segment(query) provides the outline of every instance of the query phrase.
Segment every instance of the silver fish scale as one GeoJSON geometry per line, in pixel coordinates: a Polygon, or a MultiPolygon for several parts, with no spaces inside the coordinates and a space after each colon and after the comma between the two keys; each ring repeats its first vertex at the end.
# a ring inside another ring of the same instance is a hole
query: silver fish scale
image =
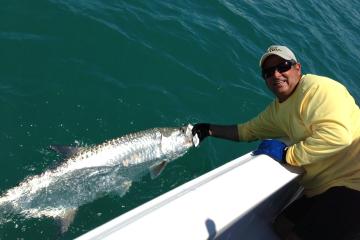
{"type": "MultiPolygon", "coordinates": [[[[125,167],[138,164],[150,160],[155,160],[163,158],[169,152],[162,152],[162,137],[180,129],[174,128],[156,128],[129,134],[106,142],[84,150],[69,159],[66,167],[77,168],[104,166],[104,160],[106,161],[106,165],[111,166],[117,165],[118,166],[125,166],[125,167]],[[87,161],[85,167],[83,161],[87,161]],[[76,167],[73,165],[79,165],[76,167]]],[[[177,149],[175,148],[179,148],[179,151],[183,151],[182,147],[177,146],[174,144],[170,150],[176,153],[177,149]]],[[[186,138],[182,135],[181,137],[186,138]]]]}
{"type": "Polygon", "coordinates": [[[120,164],[124,166],[130,166],[128,165],[138,164],[144,161],[151,159],[158,159],[162,157],[161,146],[161,141],[162,135],[158,129],[154,129],[141,132],[129,134],[106,143],[113,147],[116,153],[114,157],[114,163],[120,164]]]}

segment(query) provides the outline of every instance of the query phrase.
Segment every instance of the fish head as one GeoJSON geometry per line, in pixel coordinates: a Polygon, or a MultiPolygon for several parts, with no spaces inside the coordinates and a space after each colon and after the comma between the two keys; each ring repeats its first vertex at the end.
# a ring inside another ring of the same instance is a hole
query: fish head
{"type": "Polygon", "coordinates": [[[164,128],[160,129],[161,135],[162,135],[161,140],[161,149],[163,153],[164,154],[168,156],[169,156],[169,160],[180,156],[186,153],[188,149],[192,147],[197,145],[197,140],[192,134],[192,130],[193,126],[190,124],[187,125],[182,127],[176,128],[164,128]]]}

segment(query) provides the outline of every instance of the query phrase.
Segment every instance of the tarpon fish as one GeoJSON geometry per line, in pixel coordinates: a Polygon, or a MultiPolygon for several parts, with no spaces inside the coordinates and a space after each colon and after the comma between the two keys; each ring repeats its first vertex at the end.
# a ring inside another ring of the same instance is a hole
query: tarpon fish
{"type": "Polygon", "coordinates": [[[39,175],[28,177],[17,186],[6,191],[0,198],[0,223],[10,222],[13,215],[19,214],[27,218],[51,217],[60,220],[62,233],[66,231],[73,220],[78,207],[110,193],[116,193],[121,196],[126,193],[134,180],[138,179],[149,171],[152,178],[158,176],[169,162],[183,155],[193,146],[199,143],[197,136],[193,137],[191,131],[192,125],[177,128],[156,128],[133,133],[90,147],[80,147],[52,146],[52,149],[66,156],[64,163],[54,169],[50,169],[39,175]]]}

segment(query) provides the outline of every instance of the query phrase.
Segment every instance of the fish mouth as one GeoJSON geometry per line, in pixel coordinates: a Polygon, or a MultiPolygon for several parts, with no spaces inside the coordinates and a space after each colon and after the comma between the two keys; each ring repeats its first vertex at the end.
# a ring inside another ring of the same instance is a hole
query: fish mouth
{"type": "Polygon", "coordinates": [[[185,135],[190,138],[191,144],[196,147],[199,145],[200,141],[197,134],[195,135],[192,134],[193,125],[191,124],[189,124],[183,128],[185,128],[185,135]]]}

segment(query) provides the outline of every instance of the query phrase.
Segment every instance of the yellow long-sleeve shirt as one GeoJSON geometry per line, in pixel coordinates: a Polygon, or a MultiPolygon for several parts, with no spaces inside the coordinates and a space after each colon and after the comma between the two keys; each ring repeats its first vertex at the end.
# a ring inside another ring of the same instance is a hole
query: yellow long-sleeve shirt
{"type": "Polygon", "coordinates": [[[286,154],[286,160],[288,164],[303,167],[305,171],[300,183],[304,186],[306,196],[313,196],[321,193],[334,186],[345,186],[360,191],[360,110],[353,98],[344,86],[337,82],[328,78],[315,75],[307,74],[302,77],[294,93],[285,101],[281,103],[276,99],[261,113],[253,119],[243,124],[238,124],[239,139],[245,141],[250,141],[260,139],[284,137],[290,139],[291,143],[286,154]]]}

